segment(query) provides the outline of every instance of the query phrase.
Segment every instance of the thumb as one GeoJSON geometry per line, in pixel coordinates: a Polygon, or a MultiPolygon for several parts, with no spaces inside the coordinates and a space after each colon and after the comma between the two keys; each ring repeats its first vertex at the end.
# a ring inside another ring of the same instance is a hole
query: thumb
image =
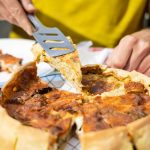
{"type": "Polygon", "coordinates": [[[34,13],[35,12],[35,8],[34,5],[33,5],[31,0],[21,0],[22,5],[26,12],[27,11],[29,13],[34,13]]]}

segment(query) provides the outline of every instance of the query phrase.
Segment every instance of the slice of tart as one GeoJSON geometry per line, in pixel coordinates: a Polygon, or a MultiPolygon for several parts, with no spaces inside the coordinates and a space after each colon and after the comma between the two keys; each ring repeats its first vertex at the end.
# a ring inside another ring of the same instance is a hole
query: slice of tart
{"type": "MultiPolygon", "coordinates": [[[[78,91],[81,91],[81,77],[82,79],[81,70],[81,66],[79,57],[78,52],[75,47],[75,51],[71,53],[64,55],[56,57],[52,57],[48,55],[42,47],[37,43],[38,44],[33,45],[32,51],[36,60],[39,61],[44,61],[48,63],[53,67],[60,71],[61,74],[76,87],[78,91]]],[[[58,48],[57,50],[59,50],[58,48]]]]}

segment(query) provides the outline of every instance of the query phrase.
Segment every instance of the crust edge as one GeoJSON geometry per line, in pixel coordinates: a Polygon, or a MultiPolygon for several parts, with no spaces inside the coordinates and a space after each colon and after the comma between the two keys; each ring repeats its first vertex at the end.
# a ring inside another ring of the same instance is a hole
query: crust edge
{"type": "Polygon", "coordinates": [[[108,129],[96,132],[84,133],[79,135],[79,137],[81,142],[81,146],[83,150],[116,150],[131,150],[133,149],[132,145],[130,141],[126,127],[115,127],[117,128],[108,129]]]}

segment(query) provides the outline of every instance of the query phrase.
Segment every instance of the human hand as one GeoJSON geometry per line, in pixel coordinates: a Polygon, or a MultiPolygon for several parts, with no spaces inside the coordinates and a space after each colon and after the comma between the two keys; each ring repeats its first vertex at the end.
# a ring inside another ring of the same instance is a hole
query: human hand
{"type": "Polygon", "coordinates": [[[32,4],[31,0],[20,0],[20,2],[17,0],[0,0],[0,20],[5,20],[11,23],[20,27],[26,31],[29,35],[32,35],[32,26],[26,15],[25,11],[27,11],[29,13],[33,13],[35,10],[34,6],[32,4]]]}
{"type": "Polygon", "coordinates": [[[119,44],[115,47],[113,51],[110,55],[106,61],[106,65],[107,65],[110,67],[124,69],[130,71],[135,70],[144,74],[148,76],[150,76],[150,29],[145,29],[138,32],[126,36],[120,40],[119,44]]]}

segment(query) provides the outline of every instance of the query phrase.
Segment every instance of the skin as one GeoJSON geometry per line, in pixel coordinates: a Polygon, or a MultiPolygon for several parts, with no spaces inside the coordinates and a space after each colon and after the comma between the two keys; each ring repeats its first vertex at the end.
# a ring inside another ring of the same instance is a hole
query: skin
{"type": "Polygon", "coordinates": [[[29,13],[34,13],[35,9],[33,5],[32,4],[31,0],[20,0],[20,2],[17,0],[0,0],[0,20],[5,20],[11,23],[12,24],[16,25],[20,27],[26,31],[29,35],[32,35],[33,28],[31,24],[27,18],[25,11],[29,13]]]}
{"type": "Polygon", "coordinates": [[[135,70],[144,74],[148,76],[150,76],[150,29],[144,29],[142,30],[134,33],[130,35],[128,35],[122,38],[119,43],[114,49],[114,51],[109,56],[107,60],[106,61],[106,65],[108,65],[110,67],[124,69],[130,71],[135,70]]]}
{"type": "MultiPolygon", "coordinates": [[[[146,75],[150,76],[150,29],[145,29],[138,32],[126,36],[121,39],[119,43],[114,49],[106,61],[106,65],[110,67],[124,69],[130,71],[135,70],[140,72],[146,75]]],[[[27,18],[25,11],[29,13],[34,13],[35,9],[33,5],[32,4],[31,0],[20,0],[20,2],[17,0],[0,0],[0,18],[1,20],[5,20],[20,27],[26,31],[29,35],[33,35],[32,34],[33,29],[31,24],[27,18]]]]}

